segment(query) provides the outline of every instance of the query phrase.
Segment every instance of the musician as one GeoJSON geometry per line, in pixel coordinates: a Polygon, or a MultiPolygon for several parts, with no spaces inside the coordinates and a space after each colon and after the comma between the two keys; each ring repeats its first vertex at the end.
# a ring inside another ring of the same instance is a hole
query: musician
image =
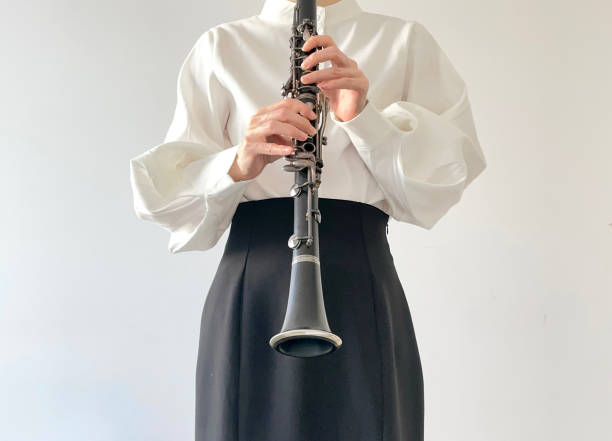
{"type": "Polygon", "coordinates": [[[312,358],[289,357],[272,349],[267,341],[281,329],[287,305],[292,252],[286,242],[293,232],[294,200],[288,195],[295,175],[282,169],[294,139],[303,140],[315,133],[315,113],[297,98],[281,98],[281,85],[288,79],[289,43],[295,3],[290,0],[265,0],[259,14],[216,26],[201,33],[179,70],[176,110],[163,142],[130,160],[135,214],[168,230],[170,253],[211,249],[229,227],[229,237],[203,308],[196,372],[196,441],[417,441],[423,439],[424,405],[423,373],[411,315],[386,239],[389,218],[431,230],[460,198],[467,187],[487,166],[477,136],[465,83],[429,31],[419,22],[363,11],[356,0],[319,0],[316,7],[318,34],[305,42],[304,51],[320,47],[303,62],[306,71],[319,63],[319,70],[302,76],[303,83],[315,84],[328,96],[330,112],[327,124],[319,198],[320,266],[327,317],[333,332],[342,337],[342,346],[331,354],[312,358]]]}

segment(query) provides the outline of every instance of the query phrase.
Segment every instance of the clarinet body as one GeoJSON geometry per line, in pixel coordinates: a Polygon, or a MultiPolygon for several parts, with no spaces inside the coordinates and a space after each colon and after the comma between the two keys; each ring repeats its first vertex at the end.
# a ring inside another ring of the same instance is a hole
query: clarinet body
{"type": "Polygon", "coordinates": [[[322,148],[327,142],[324,132],[329,108],[328,99],[315,84],[301,84],[301,74],[316,70],[319,66],[314,66],[309,70],[301,70],[300,63],[317,48],[305,53],[301,48],[311,35],[317,35],[316,18],[316,0],[297,0],[295,5],[290,46],[291,51],[290,77],[282,87],[282,96],[298,99],[308,105],[316,114],[315,126],[317,133],[309,137],[304,141],[293,139],[294,152],[284,157],[287,161],[282,169],[295,173],[295,179],[289,193],[294,199],[294,232],[288,240],[288,245],[293,251],[290,285],[287,307],[284,322],[280,333],[272,337],[269,342],[270,346],[283,354],[298,357],[314,357],[324,355],[332,352],[341,346],[342,340],[330,331],[325,310],[320,271],[318,227],[322,220],[318,205],[318,189],[320,185],[323,165],[322,148]]]}

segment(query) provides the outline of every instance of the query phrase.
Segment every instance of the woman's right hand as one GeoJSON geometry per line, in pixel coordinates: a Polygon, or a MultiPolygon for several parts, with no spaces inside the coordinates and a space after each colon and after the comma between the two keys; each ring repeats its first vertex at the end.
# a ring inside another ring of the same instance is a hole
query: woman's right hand
{"type": "Polygon", "coordinates": [[[293,152],[293,142],[291,138],[296,138],[303,141],[317,133],[316,129],[309,120],[317,118],[315,112],[305,103],[295,98],[284,98],[279,101],[270,105],[259,108],[251,118],[243,140],[240,145],[233,163],[228,173],[235,182],[251,179],[259,175],[267,164],[293,152]]]}

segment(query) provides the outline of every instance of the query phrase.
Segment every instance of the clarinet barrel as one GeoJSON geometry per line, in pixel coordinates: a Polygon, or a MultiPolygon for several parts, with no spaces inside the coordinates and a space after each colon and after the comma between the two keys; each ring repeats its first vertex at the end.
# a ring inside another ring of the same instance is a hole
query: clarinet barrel
{"type": "Polygon", "coordinates": [[[326,144],[326,139],[323,135],[329,108],[327,98],[315,84],[302,84],[300,75],[319,68],[315,66],[304,72],[300,67],[302,60],[317,49],[304,53],[301,49],[304,42],[312,35],[316,35],[316,0],[297,0],[294,10],[292,33],[290,40],[291,55],[290,78],[282,87],[282,96],[296,98],[308,104],[317,115],[315,126],[317,133],[303,141],[293,139],[294,152],[284,157],[288,161],[283,167],[286,171],[295,173],[294,185],[290,188],[290,194],[294,199],[294,232],[288,240],[288,246],[293,249],[291,275],[287,307],[281,331],[270,339],[269,345],[282,354],[297,357],[315,357],[331,353],[341,346],[342,341],[340,337],[331,332],[326,315],[320,270],[318,226],[322,219],[318,206],[318,189],[321,182],[322,160],[322,146],[326,144]]]}

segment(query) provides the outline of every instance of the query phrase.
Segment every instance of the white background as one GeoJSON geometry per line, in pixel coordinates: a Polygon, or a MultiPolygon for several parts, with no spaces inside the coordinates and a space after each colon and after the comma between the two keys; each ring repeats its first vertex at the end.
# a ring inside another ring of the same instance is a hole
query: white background
{"type": "MultiPolygon", "coordinates": [[[[227,238],[226,234],[213,250],[172,255],[167,250],[168,234],[156,225],[138,220],[132,210],[128,159],[162,142],[173,112],[178,68],[198,35],[214,25],[258,13],[263,1],[193,1],[94,0],[3,2],[0,22],[0,182],[2,189],[0,275],[0,439],[8,441],[193,440],[194,374],[201,308],[227,238]]],[[[563,441],[609,439],[612,408],[612,152],[610,3],[605,1],[523,0],[444,0],[390,1],[358,0],[363,9],[420,21],[432,32],[467,83],[480,140],[490,165],[432,231],[392,221],[389,239],[414,320],[425,373],[426,441],[563,441]]]]}

